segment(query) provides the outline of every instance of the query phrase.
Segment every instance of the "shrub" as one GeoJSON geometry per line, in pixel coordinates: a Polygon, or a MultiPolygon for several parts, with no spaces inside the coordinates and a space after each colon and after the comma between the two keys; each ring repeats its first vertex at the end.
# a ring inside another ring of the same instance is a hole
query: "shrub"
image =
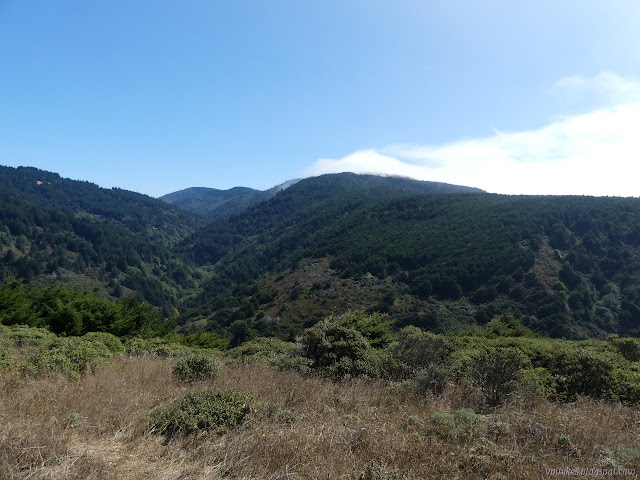
{"type": "Polygon", "coordinates": [[[499,316],[494,317],[485,327],[487,336],[494,337],[535,337],[535,333],[521,323],[521,321],[511,314],[504,314],[499,316]]]}
{"type": "Polygon", "coordinates": [[[283,354],[293,356],[297,355],[300,349],[297,344],[290,342],[286,342],[280,339],[273,337],[259,337],[226,351],[226,355],[233,359],[250,359],[260,361],[276,355],[283,354]]]}
{"type": "Polygon", "coordinates": [[[640,339],[630,338],[620,338],[616,335],[611,335],[608,339],[620,352],[627,360],[636,362],[640,361],[640,339]]]}
{"type": "Polygon", "coordinates": [[[545,397],[550,395],[555,389],[555,383],[554,376],[546,369],[542,367],[538,367],[536,368],[528,368],[521,370],[518,381],[519,383],[520,392],[532,396],[541,396],[545,397]]]}
{"type": "Polygon", "coordinates": [[[88,340],[92,342],[96,342],[104,344],[109,350],[112,354],[119,354],[124,352],[124,347],[121,340],[114,335],[106,332],[89,332],[82,336],[81,338],[88,340]]]}
{"type": "Polygon", "coordinates": [[[222,373],[222,367],[219,361],[215,357],[199,354],[195,354],[178,360],[173,369],[173,374],[181,380],[189,380],[200,381],[213,379],[222,373]]]}
{"type": "Polygon", "coordinates": [[[0,370],[7,368],[8,368],[14,365],[15,361],[14,359],[4,347],[0,346],[0,370]]]}
{"type": "Polygon", "coordinates": [[[49,375],[61,373],[66,374],[69,378],[76,379],[82,374],[90,371],[94,374],[99,366],[110,361],[112,357],[111,351],[102,343],[89,341],[78,337],[64,337],[56,339],[53,343],[43,348],[34,356],[30,358],[25,368],[27,373],[35,373],[39,371],[49,375]]]}
{"type": "Polygon", "coordinates": [[[490,406],[498,406],[517,386],[517,380],[520,372],[529,362],[528,358],[519,350],[513,347],[499,345],[486,348],[482,352],[472,355],[472,362],[470,366],[470,377],[479,387],[490,406]]]}
{"type": "Polygon", "coordinates": [[[374,461],[370,461],[362,470],[355,471],[351,476],[351,480],[410,480],[411,478],[407,472],[395,468],[389,467],[385,464],[374,461]]]}
{"type": "Polygon", "coordinates": [[[609,351],[605,351],[585,345],[568,345],[553,354],[550,360],[549,371],[556,376],[556,393],[561,398],[567,400],[573,400],[579,395],[585,395],[597,398],[610,397],[614,394],[615,384],[613,372],[620,363],[621,357],[609,351]]]}
{"type": "Polygon", "coordinates": [[[466,439],[482,435],[487,430],[487,416],[478,414],[466,409],[460,409],[453,413],[439,412],[432,414],[431,419],[437,433],[442,436],[457,439],[466,439]]]}
{"type": "Polygon", "coordinates": [[[420,370],[415,379],[417,391],[421,394],[432,393],[439,394],[443,392],[447,384],[452,378],[450,370],[444,364],[433,364],[420,370]]]}
{"type": "Polygon", "coordinates": [[[439,371],[438,375],[444,374],[445,369],[443,367],[449,356],[451,348],[443,336],[424,331],[414,326],[409,326],[402,329],[396,336],[396,341],[389,345],[388,350],[392,364],[387,367],[393,376],[403,378],[418,376],[433,376],[428,373],[439,371]]]}
{"type": "Polygon", "coordinates": [[[331,316],[326,320],[358,331],[365,337],[372,347],[377,348],[383,348],[393,340],[393,335],[391,326],[392,322],[389,320],[388,315],[377,313],[368,314],[363,311],[350,311],[336,317],[331,316]]]}
{"type": "Polygon", "coordinates": [[[44,346],[54,341],[57,337],[55,334],[44,328],[31,327],[24,325],[11,325],[6,333],[7,342],[11,345],[18,347],[33,346],[44,346]]]}
{"type": "Polygon", "coordinates": [[[309,358],[302,356],[302,349],[300,344],[289,342],[273,337],[259,337],[227,351],[226,356],[231,359],[246,362],[256,362],[263,363],[282,370],[294,370],[302,372],[309,372],[312,361],[309,358]]]}
{"type": "Polygon", "coordinates": [[[197,348],[203,348],[216,349],[224,351],[228,347],[229,339],[224,338],[214,332],[206,332],[202,331],[200,332],[190,333],[183,336],[177,336],[177,341],[188,347],[197,348]]]}
{"type": "Polygon", "coordinates": [[[640,450],[637,446],[621,445],[617,445],[612,449],[612,453],[614,457],[624,465],[630,465],[637,464],[640,460],[640,450]]]}
{"type": "Polygon", "coordinates": [[[9,343],[8,338],[11,331],[9,327],[4,325],[0,323],[0,346],[2,345],[6,345],[9,343]]]}
{"type": "Polygon", "coordinates": [[[313,369],[332,376],[357,375],[375,375],[375,354],[372,347],[362,334],[355,329],[334,323],[327,319],[304,331],[300,339],[303,355],[311,360],[313,369]]]}
{"type": "Polygon", "coordinates": [[[612,396],[617,399],[633,403],[640,403],[640,367],[636,367],[633,369],[616,369],[612,372],[615,382],[615,390],[612,396]]]}
{"type": "Polygon", "coordinates": [[[373,349],[366,350],[362,357],[354,359],[349,357],[343,357],[339,360],[319,371],[321,374],[337,378],[347,378],[356,376],[375,377],[380,375],[382,360],[382,355],[380,351],[373,349]]]}
{"type": "Polygon", "coordinates": [[[268,359],[267,364],[280,370],[291,370],[303,373],[309,373],[311,370],[311,360],[305,357],[301,356],[276,355],[268,359]]]}
{"type": "Polygon", "coordinates": [[[67,423],[68,426],[74,428],[83,425],[87,423],[87,416],[81,413],[71,413],[68,418],[67,423]]]}
{"type": "Polygon", "coordinates": [[[179,435],[189,435],[200,431],[204,431],[216,434],[221,434],[241,423],[249,412],[251,398],[249,394],[234,392],[227,392],[215,389],[211,390],[199,391],[189,393],[169,405],[158,408],[151,413],[151,428],[153,432],[163,435],[169,439],[179,435]]]}

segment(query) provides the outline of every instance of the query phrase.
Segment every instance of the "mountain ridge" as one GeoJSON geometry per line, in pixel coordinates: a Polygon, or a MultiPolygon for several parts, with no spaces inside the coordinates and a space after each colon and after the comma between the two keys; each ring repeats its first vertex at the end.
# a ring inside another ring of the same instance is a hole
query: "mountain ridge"
{"type": "MultiPolygon", "coordinates": [[[[246,187],[238,186],[225,190],[203,187],[192,187],[161,196],[159,199],[179,208],[201,216],[209,220],[218,221],[227,219],[262,201],[268,200],[281,191],[286,189],[302,180],[307,180],[323,176],[323,175],[302,179],[293,179],[263,191],[246,187]]],[[[396,175],[370,174],[358,174],[345,172],[340,174],[326,174],[330,175],[343,175],[362,176],[362,178],[381,178],[394,179],[401,182],[406,182],[414,186],[406,189],[413,189],[418,194],[422,188],[423,193],[446,192],[465,192],[484,193],[483,190],[473,187],[461,186],[438,182],[424,181],[396,175]]]]}
{"type": "Polygon", "coordinates": [[[12,167],[0,166],[0,192],[22,198],[42,207],[63,211],[86,215],[120,225],[132,233],[144,236],[154,242],[168,246],[183,238],[205,223],[200,218],[189,212],[174,208],[159,200],[143,194],[117,188],[106,189],[87,181],[73,180],[62,177],[58,174],[31,167],[12,167]]]}
{"type": "MultiPolygon", "coordinates": [[[[485,324],[498,314],[513,313],[528,327],[542,334],[570,338],[604,337],[610,333],[640,335],[640,199],[572,196],[512,196],[489,194],[478,189],[401,178],[343,173],[318,176],[283,185],[271,197],[246,205],[226,218],[210,222],[158,200],[119,189],[106,190],[87,182],[71,181],[33,168],[15,169],[1,167],[0,172],[0,275],[38,284],[59,282],[82,286],[112,297],[138,294],[186,330],[204,328],[228,337],[239,333],[292,336],[326,316],[351,308],[388,313],[395,326],[414,325],[440,332],[457,331],[485,324]]],[[[241,188],[230,193],[246,200],[249,189],[241,188]]]]}
{"type": "Polygon", "coordinates": [[[161,196],[159,199],[175,207],[195,214],[209,221],[219,221],[227,219],[239,213],[255,204],[268,199],[298,181],[298,179],[293,179],[263,191],[247,187],[238,186],[223,190],[205,187],[192,187],[161,196]]]}
{"type": "MultiPolygon", "coordinates": [[[[552,336],[578,338],[616,333],[640,332],[640,199],[563,196],[510,196],[481,193],[417,194],[411,191],[388,190],[389,185],[378,179],[357,190],[354,185],[372,178],[352,175],[330,175],[303,180],[283,193],[220,224],[205,226],[178,246],[196,263],[213,265],[215,275],[206,283],[195,307],[185,319],[206,319],[210,328],[229,327],[234,322],[261,314],[273,318],[274,310],[303,312],[305,308],[291,308],[302,294],[291,287],[288,299],[277,293],[268,304],[261,303],[260,289],[278,282],[261,283],[264,278],[294,275],[299,262],[329,258],[332,279],[326,288],[340,290],[340,278],[359,281],[369,275],[384,283],[389,279],[390,298],[362,298],[359,308],[386,308],[399,322],[448,329],[461,323],[468,327],[489,321],[496,314],[514,312],[526,319],[527,326],[552,336]],[[402,313],[403,304],[419,310],[402,313]],[[396,305],[398,298],[413,299],[396,305]]],[[[278,328],[270,324],[269,330],[296,331],[309,321],[333,313],[329,301],[325,309],[316,305],[297,319],[281,316],[278,328]]],[[[259,332],[266,327],[253,318],[248,324],[259,332]]],[[[324,301],[307,287],[305,295],[324,301]]]]}

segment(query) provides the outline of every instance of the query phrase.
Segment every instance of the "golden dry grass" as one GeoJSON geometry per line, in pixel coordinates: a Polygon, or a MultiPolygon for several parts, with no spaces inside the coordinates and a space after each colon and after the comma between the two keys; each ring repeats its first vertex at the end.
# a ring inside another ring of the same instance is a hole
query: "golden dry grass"
{"type": "Polygon", "coordinates": [[[238,479],[393,479],[398,478],[425,479],[529,479],[548,478],[545,468],[622,466],[640,471],[640,457],[615,455],[622,445],[633,453],[640,445],[640,413],[638,409],[614,403],[584,399],[572,404],[553,403],[539,398],[521,398],[487,414],[484,429],[460,433],[443,427],[431,418],[435,414],[465,408],[479,412],[484,408],[481,396],[475,390],[452,385],[439,397],[415,397],[380,382],[357,380],[340,383],[278,371],[259,365],[228,366],[220,377],[208,384],[181,384],[171,376],[172,359],[118,358],[114,364],[76,382],[51,378],[27,379],[11,372],[0,379],[0,479],[165,479],[198,480],[223,478],[238,479]],[[243,425],[221,436],[204,434],[168,441],[149,432],[149,411],[193,389],[211,386],[255,394],[254,411],[243,425]]]}

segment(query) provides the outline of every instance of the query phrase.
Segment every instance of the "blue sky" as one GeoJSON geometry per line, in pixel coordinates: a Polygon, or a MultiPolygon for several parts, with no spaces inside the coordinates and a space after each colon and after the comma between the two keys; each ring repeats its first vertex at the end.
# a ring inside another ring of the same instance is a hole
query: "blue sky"
{"type": "Polygon", "coordinates": [[[0,0],[0,164],[34,166],[108,187],[116,186],[156,196],[192,186],[227,188],[240,185],[263,189],[296,177],[339,171],[387,173],[475,186],[499,193],[566,193],[604,195],[640,195],[640,74],[640,3],[636,0],[538,0],[529,3],[510,0],[352,0],[312,2],[290,1],[138,0],[98,2],[70,1],[0,0]]]}

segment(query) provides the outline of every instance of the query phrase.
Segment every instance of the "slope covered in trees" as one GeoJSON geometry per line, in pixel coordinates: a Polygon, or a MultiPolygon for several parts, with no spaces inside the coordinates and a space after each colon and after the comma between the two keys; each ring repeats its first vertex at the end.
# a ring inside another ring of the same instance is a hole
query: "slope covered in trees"
{"type": "MultiPolygon", "coordinates": [[[[262,290],[265,275],[294,275],[299,262],[305,258],[328,258],[335,278],[319,290],[333,290],[337,298],[346,284],[337,280],[360,281],[368,276],[389,283],[385,293],[374,299],[363,293],[363,307],[389,311],[400,324],[416,324],[438,329],[450,329],[453,309],[465,324],[485,323],[498,313],[515,312],[528,326],[544,334],[573,338],[605,335],[609,333],[638,334],[640,323],[640,258],[640,199],[577,197],[526,197],[459,193],[416,195],[425,186],[399,179],[350,175],[336,175],[304,180],[271,199],[228,221],[209,226],[189,238],[181,247],[195,262],[215,264],[216,276],[206,286],[189,318],[208,318],[212,328],[246,319],[245,330],[265,331],[261,317],[269,310],[283,312],[278,319],[283,326],[289,324],[285,310],[299,299],[300,287],[295,285],[286,295],[262,290]],[[409,312],[402,300],[411,297],[409,312]]],[[[308,318],[297,318],[300,327],[308,318]]]]}
{"type": "Polygon", "coordinates": [[[315,256],[330,254],[333,266],[345,276],[361,275],[368,272],[379,277],[392,276],[408,285],[415,296],[455,300],[466,298],[475,309],[475,319],[482,324],[501,311],[513,311],[524,317],[530,326],[546,334],[573,337],[598,335],[607,332],[639,334],[640,317],[638,288],[640,284],[640,199],[626,199],[573,197],[513,197],[485,195],[473,197],[426,197],[391,201],[365,209],[340,221],[311,252],[315,256]]]}
{"type": "Polygon", "coordinates": [[[236,187],[226,190],[201,187],[194,187],[164,195],[159,199],[169,204],[200,216],[210,221],[218,221],[230,218],[258,203],[273,197],[278,192],[297,182],[297,180],[292,180],[264,191],[257,190],[245,187],[236,187]]]}
{"type": "MultiPolygon", "coordinates": [[[[452,193],[459,192],[482,192],[476,189],[432,182],[424,182],[396,177],[384,177],[344,173],[317,177],[303,180],[281,192],[269,201],[261,203],[226,221],[207,225],[182,243],[182,249],[190,258],[201,264],[216,263],[223,257],[250,243],[259,244],[270,250],[274,248],[292,252],[301,247],[320,231],[341,215],[347,214],[361,207],[387,199],[416,194],[452,193]],[[300,237],[305,234],[308,238],[300,237]]],[[[282,251],[274,256],[269,250],[267,254],[273,257],[282,257],[282,251]]]]}
{"type": "Polygon", "coordinates": [[[236,187],[226,190],[202,187],[193,187],[168,194],[159,198],[161,200],[180,209],[188,211],[203,217],[211,216],[216,217],[220,215],[227,217],[226,211],[232,211],[231,205],[244,204],[248,205],[254,197],[258,196],[263,192],[245,187],[236,187]],[[225,213],[219,213],[221,209],[225,213]]]}
{"type": "Polygon", "coordinates": [[[196,228],[203,220],[145,196],[118,190],[105,190],[84,182],[73,182],[36,169],[3,169],[0,179],[0,274],[30,282],[80,284],[114,298],[135,293],[171,318],[179,316],[183,328],[208,328],[239,342],[261,333],[291,337],[330,314],[358,308],[389,313],[395,329],[411,324],[443,333],[484,324],[499,314],[513,313],[529,328],[541,334],[570,338],[603,337],[610,333],[640,335],[640,199],[628,198],[516,196],[490,195],[476,189],[400,178],[349,174],[328,175],[303,180],[227,219],[196,228]]]}
{"type": "Polygon", "coordinates": [[[60,284],[39,288],[13,280],[8,280],[0,284],[0,325],[23,325],[46,328],[55,333],[69,335],[83,335],[89,332],[106,332],[120,336],[152,336],[168,333],[170,324],[163,320],[157,311],[131,297],[112,301],[82,289],[73,289],[60,284]]]}
{"type": "Polygon", "coordinates": [[[27,282],[36,281],[40,283],[62,282],[74,285],[81,284],[98,289],[111,296],[118,297],[135,292],[152,304],[163,308],[165,316],[173,316],[175,307],[179,307],[182,295],[195,286],[194,269],[174,254],[165,246],[152,243],[118,225],[65,212],[42,208],[32,203],[0,193],[0,274],[3,278],[15,277],[27,282]]]}
{"type": "Polygon", "coordinates": [[[57,174],[29,167],[20,167],[16,168],[0,166],[0,192],[22,199],[46,208],[73,213],[77,216],[82,216],[118,225],[150,241],[167,246],[174,244],[191,233],[205,222],[194,214],[174,208],[161,201],[142,194],[120,189],[105,189],[89,182],[66,179],[57,174]]]}

